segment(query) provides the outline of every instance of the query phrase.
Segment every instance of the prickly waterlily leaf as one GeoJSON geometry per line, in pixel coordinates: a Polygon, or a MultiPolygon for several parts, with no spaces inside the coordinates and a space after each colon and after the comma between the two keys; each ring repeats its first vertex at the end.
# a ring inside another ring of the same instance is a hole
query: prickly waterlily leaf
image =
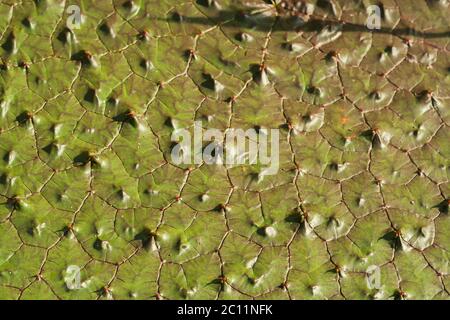
{"type": "Polygon", "coordinates": [[[450,201],[450,31],[448,1],[251,0],[116,0],[110,1],[0,0],[0,299],[262,299],[449,299],[450,201]],[[242,130],[245,149],[240,149],[234,130],[242,130]],[[380,11],[379,27],[370,11],[374,4],[380,11]],[[197,137],[199,130],[209,137],[197,137]]]}

